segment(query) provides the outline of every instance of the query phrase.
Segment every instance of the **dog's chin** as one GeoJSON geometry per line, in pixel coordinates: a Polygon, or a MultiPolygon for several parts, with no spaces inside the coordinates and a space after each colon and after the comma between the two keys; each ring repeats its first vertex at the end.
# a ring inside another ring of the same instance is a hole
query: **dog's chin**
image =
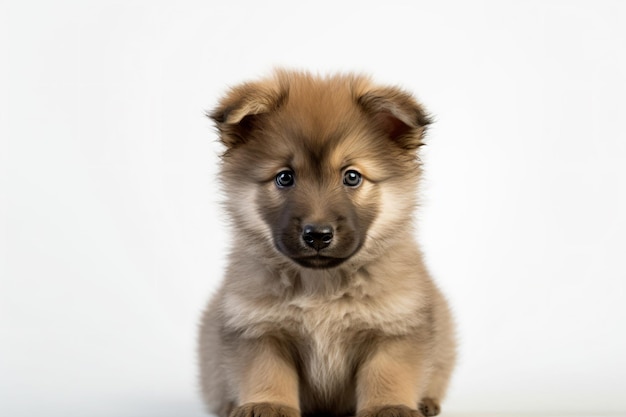
{"type": "Polygon", "coordinates": [[[324,256],[318,254],[318,255],[302,257],[289,257],[296,263],[303,267],[313,269],[326,269],[333,268],[338,266],[349,258],[341,258],[324,256]]]}

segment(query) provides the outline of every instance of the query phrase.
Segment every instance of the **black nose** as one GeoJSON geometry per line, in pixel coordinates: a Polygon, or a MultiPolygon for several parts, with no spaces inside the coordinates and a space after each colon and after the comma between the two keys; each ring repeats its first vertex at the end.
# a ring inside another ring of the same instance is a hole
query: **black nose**
{"type": "Polygon", "coordinates": [[[333,237],[333,228],[328,225],[306,225],[303,229],[302,238],[306,245],[318,251],[329,246],[332,241],[333,237]]]}

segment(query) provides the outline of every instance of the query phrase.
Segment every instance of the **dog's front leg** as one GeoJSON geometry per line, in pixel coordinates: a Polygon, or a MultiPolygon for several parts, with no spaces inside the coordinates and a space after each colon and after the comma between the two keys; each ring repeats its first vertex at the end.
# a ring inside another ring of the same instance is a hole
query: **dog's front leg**
{"type": "Polygon", "coordinates": [[[422,413],[417,410],[423,378],[424,359],[422,354],[415,341],[401,338],[381,342],[361,366],[357,374],[357,417],[421,417],[422,413]]]}
{"type": "Polygon", "coordinates": [[[248,340],[239,350],[239,368],[241,369],[239,387],[239,406],[235,407],[231,413],[230,417],[300,417],[298,389],[298,376],[294,365],[285,348],[279,341],[272,339],[262,339],[253,342],[248,340]]]}

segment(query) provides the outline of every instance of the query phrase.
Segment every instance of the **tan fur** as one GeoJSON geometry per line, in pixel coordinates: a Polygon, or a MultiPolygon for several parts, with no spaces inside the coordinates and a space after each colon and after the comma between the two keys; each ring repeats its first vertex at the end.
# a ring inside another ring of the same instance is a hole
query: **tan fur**
{"type": "Polygon", "coordinates": [[[226,206],[232,220],[234,239],[225,279],[203,315],[199,346],[201,386],[209,411],[224,417],[324,415],[370,417],[436,415],[456,359],[452,321],[444,298],[430,278],[413,237],[412,216],[421,168],[415,151],[421,144],[428,120],[421,106],[408,94],[397,88],[376,86],[367,78],[349,75],[323,78],[304,73],[278,71],[273,77],[232,88],[212,114],[225,147],[221,176],[227,197],[226,206]],[[310,224],[331,226],[333,240],[326,248],[303,243],[303,229],[310,224]],[[295,174],[295,185],[278,187],[274,177],[286,170],[295,174]],[[344,179],[348,170],[357,170],[363,179],[359,186],[347,186],[344,179]]]}

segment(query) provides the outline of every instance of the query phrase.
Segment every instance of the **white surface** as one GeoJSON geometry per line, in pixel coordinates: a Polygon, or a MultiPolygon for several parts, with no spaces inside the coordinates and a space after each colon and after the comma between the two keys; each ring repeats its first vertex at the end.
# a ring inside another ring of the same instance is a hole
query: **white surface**
{"type": "Polygon", "coordinates": [[[0,4],[0,127],[0,214],[4,223],[0,241],[0,416],[202,416],[195,385],[195,332],[200,310],[221,276],[227,239],[214,177],[219,149],[212,126],[203,116],[228,85],[265,74],[276,64],[319,71],[356,70],[372,73],[378,81],[398,83],[415,92],[437,119],[424,154],[427,169],[419,233],[430,267],[453,303],[460,329],[461,359],[445,409],[452,412],[571,413],[626,413],[625,253],[626,245],[626,99],[626,3],[555,1],[501,2],[271,2],[55,1],[15,1],[0,4]]]}

